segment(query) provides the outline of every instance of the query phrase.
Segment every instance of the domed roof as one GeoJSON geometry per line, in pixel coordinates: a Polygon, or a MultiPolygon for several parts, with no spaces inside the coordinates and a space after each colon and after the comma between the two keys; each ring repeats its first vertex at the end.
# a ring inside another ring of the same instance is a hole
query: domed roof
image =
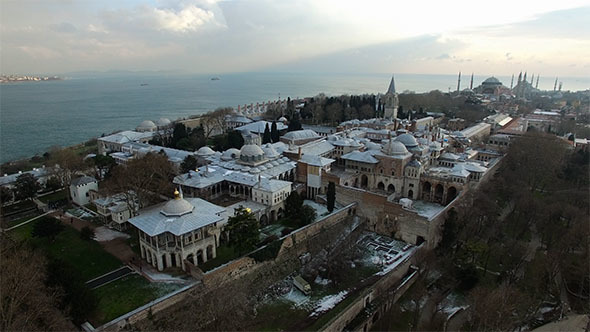
{"type": "Polygon", "coordinates": [[[181,197],[178,191],[175,191],[175,198],[171,200],[166,203],[161,211],[161,213],[168,217],[178,217],[189,213],[193,211],[194,207],[193,205],[181,197]]]}
{"type": "Polygon", "coordinates": [[[485,80],[484,80],[482,84],[501,84],[501,82],[496,78],[492,76],[493,77],[490,77],[485,80]]]}
{"type": "Polygon", "coordinates": [[[283,116],[279,118],[278,121],[283,122],[287,122],[288,120],[283,116]]]}
{"type": "Polygon", "coordinates": [[[420,168],[422,165],[418,160],[414,159],[410,161],[407,165],[407,166],[416,168],[420,168]]]}
{"type": "Polygon", "coordinates": [[[407,147],[413,147],[418,145],[418,144],[415,137],[413,135],[406,133],[397,137],[396,140],[402,143],[407,147]]]}
{"type": "Polygon", "coordinates": [[[206,146],[203,146],[197,150],[197,155],[200,156],[207,156],[215,154],[215,150],[214,152],[210,147],[206,146]]]}
{"type": "Polygon", "coordinates": [[[160,119],[156,121],[157,126],[166,126],[172,123],[171,122],[168,118],[160,118],[160,119]]]}
{"type": "Polygon", "coordinates": [[[241,147],[240,154],[242,156],[250,157],[255,156],[264,155],[264,151],[257,145],[253,144],[248,144],[241,147]]]}
{"type": "Polygon", "coordinates": [[[381,146],[379,144],[372,142],[368,142],[364,143],[366,148],[369,150],[379,150],[381,146]]]}
{"type": "Polygon", "coordinates": [[[405,146],[405,145],[398,141],[391,140],[384,144],[382,151],[386,154],[389,155],[404,155],[408,153],[408,151],[405,146]]]}
{"type": "Polygon", "coordinates": [[[234,159],[239,158],[240,154],[240,150],[233,148],[231,148],[225,151],[224,151],[221,157],[221,159],[226,161],[234,159]]]}
{"type": "Polygon", "coordinates": [[[266,144],[263,149],[264,153],[267,158],[275,158],[279,156],[278,152],[275,150],[271,144],[266,144]]]}
{"type": "Polygon", "coordinates": [[[141,122],[137,128],[138,130],[155,129],[157,126],[152,121],[148,120],[143,120],[145,121],[141,122]]]}

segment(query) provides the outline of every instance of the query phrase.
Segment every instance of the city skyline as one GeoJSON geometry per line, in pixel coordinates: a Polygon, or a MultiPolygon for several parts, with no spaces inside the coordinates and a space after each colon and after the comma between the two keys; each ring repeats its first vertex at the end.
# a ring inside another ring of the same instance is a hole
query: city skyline
{"type": "Polygon", "coordinates": [[[440,4],[421,2],[398,4],[375,1],[368,2],[298,1],[286,3],[267,1],[137,1],[121,3],[114,1],[91,2],[75,1],[6,1],[2,3],[1,67],[4,74],[31,73],[63,73],[79,71],[141,70],[176,70],[195,73],[220,73],[250,71],[272,71],[378,73],[389,72],[427,74],[484,73],[507,75],[524,71],[539,73],[546,76],[586,76],[590,69],[590,37],[583,24],[590,18],[590,7],[584,1],[538,2],[533,6],[500,1],[493,6],[476,8],[464,1],[440,4]]]}

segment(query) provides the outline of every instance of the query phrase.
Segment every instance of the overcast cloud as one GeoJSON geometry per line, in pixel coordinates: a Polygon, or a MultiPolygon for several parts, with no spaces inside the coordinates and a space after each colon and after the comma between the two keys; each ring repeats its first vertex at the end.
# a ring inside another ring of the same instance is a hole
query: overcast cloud
{"type": "Polygon", "coordinates": [[[587,76],[590,71],[590,4],[586,1],[535,1],[534,5],[505,0],[496,0],[493,5],[478,7],[471,1],[434,2],[419,0],[401,4],[396,1],[325,1],[305,0],[283,1],[258,0],[248,1],[185,0],[105,1],[47,0],[41,1],[3,0],[0,4],[0,65],[2,73],[64,73],[83,70],[180,70],[188,72],[216,73],[259,70],[300,71],[431,73],[453,73],[457,71],[504,75],[523,70],[563,76],[587,76]]]}

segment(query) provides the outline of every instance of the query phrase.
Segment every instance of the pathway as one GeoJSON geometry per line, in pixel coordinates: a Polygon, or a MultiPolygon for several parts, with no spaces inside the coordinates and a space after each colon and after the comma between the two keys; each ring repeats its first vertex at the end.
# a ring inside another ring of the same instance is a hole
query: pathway
{"type": "Polygon", "coordinates": [[[117,269],[96,278],[88,281],[87,280],[86,284],[89,288],[94,289],[99,287],[103,285],[119,279],[125,276],[134,272],[134,271],[127,266],[122,267],[117,269]]]}
{"type": "Polygon", "coordinates": [[[35,220],[51,213],[55,212],[55,210],[51,210],[47,212],[32,218],[28,220],[14,226],[4,229],[4,231],[9,231],[18,227],[22,226],[31,222],[35,220]]]}

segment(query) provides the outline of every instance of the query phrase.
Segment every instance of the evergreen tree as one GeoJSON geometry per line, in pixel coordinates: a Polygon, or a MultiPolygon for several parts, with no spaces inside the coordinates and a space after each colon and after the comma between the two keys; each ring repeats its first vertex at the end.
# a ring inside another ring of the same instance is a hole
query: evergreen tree
{"type": "Polygon", "coordinates": [[[317,214],[316,213],[315,209],[308,205],[303,205],[300,210],[298,218],[299,218],[299,226],[302,227],[311,223],[315,220],[317,214]]]}
{"type": "Polygon", "coordinates": [[[335,187],[335,183],[333,182],[329,182],[327,192],[327,206],[328,210],[330,213],[334,210],[335,202],[335,194],[336,196],[335,187]]]}
{"type": "Polygon", "coordinates": [[[269,128],[268,123],[266,123],[266,124],[262,140],[262,144],[271,143],[272,138],[271,137],[270,129],[269,128]]]}
{"type": "Polygon", "coordinates": [[[271,138],[273,143],[278,142],[279,140],[280,135],[278,131],[277,125],[275,121],[272,122],[271,131],[271,138]]]}
{"type": "Polygon", "coordinates": [[[180,169],[181,173],[187,173],[192,170],[195,170],[197,166],[197,159],[196,157],[192,155],[188,155],[183,161],[180,166],[180,169]]]}
{"type": "Polygon", "coordinates": [[[289,133],[291,131],[301,130],[302,128],[301,123],[299,119],[299,117],[297,113],[295,113],[293,117],[289,123],[288,128],[289,133]]]}
{"type": "Polygon", "coordinates": [[[236,211],[235,215],[229,218],[227,228],[229,232],[229,243],[234,246],[240,254],[248,251],[254,249],[259,240],[259,223],[249,209],[240,206],[236,211]]]}
{"type": "Polygon", "coordinates": [[[298,219],[301,208],[303,204],[303,200],[299,194],[295,191],[289,195],[285,201],[285,213],[287,217],[294,219],[298,219]]]}
{"type": "Polygon", "coordinates": [[[49,238],[52,243],[56,236],[62,231],[64,227],[58,219],[51,217],[45,217],[38,220],[34,223],[33,228],[31,234],[34,237],[44,237],[49,238]]]}
{"type": "Polygon", "coordinates": [[[22,199],[32,199],[40,188],[40,186],[38,182],[32,174],[28,173],[25,173],[18,176],[16,180],[16,190],[17,198],[22,199]]]}

